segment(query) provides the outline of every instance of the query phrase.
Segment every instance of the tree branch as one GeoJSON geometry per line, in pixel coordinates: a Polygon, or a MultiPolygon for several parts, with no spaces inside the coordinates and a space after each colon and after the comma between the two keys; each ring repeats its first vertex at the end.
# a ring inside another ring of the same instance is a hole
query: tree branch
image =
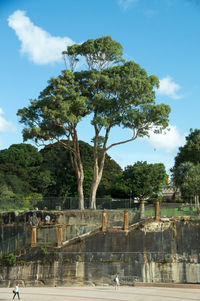
{"type": "MultiPolygon", "coordinates": [[[[133,141],[137,138],[138,134],[138,130],[137,133],[135,133],[131,139],[128,139],[120,142],[114,143],[109,146],[105,149],[106,152],[111,148],[114,146],[123,144],[133,141]]],[[[135,131],[134,129],[133,131],[135,131]]]]}

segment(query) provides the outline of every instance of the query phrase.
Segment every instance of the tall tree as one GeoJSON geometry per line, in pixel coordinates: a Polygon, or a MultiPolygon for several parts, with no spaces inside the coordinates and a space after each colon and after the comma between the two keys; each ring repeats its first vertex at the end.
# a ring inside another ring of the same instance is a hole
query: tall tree
{"type": "Polygon", "coordinates": [[[86,105],[87,99],[86,97],[81,95],[79,84],[76,82],[74,74],[68,70],[64,70],[61,75],[56,78],[51,78],[47,87],[39,95],[38,99],[32,100],[29,106],[19,110],[17,114],[21,118],[20,122],[24,124],[23,136],[24,140],[33,139],[36,144],[44,145],[47,143],[58,143],[67,149],[70,153],[71,164],[76,174],[79,200],[79,209],[84,209],[84,200],[83,187],[84,173],[80,153],[77,130],[77,125],[83,117],[89,113],[86,105]]]}
{"type": "Polygon", "coordinates": [[[148,76],[145,70],[134,62],[125,62],[122,58],[123,53],[121,44],[111,39],[111,37],[103,37],[95,40],[91,39],[80,45],[76,44],[67,48],[63,54],[68,56],[71,68],[71,71],[67,70],[63,71],[61,76],[51,79],[48,86],[40,95],[38,99],[32,101],[29,107],[18,111],[21,121],[25,126],[23,133],[24,140],[33,139],[37,142],[56,141],[60,143],[70,151],[72,164],[76,173],[78,185],[78,190],[80,209],[84,208],[83,184],[84,174],[81,159],[78,140],[77,127],[78,122],[88,114],[91,114],[92,122],[94,129],[94,166],[90,197],[90,209],[96,209],[96,193],[101,180],[105,162],[105,157],[108,150],[115,146],[129,142],[134,140],[138,137],[148,136],[149,129],[153,129],[156,133],[167,127],[170,108],[164,104],[155,104],[155,87],[159,87],[159,81],[157,77],[152,75],[148,76]],[[114,143],[109,143],[109,138],[111,130],[117,126],[132,130],[131,138],[118,140],[114,143]],[[84,57],[88,65],[88,69],[83,71],[75,72],[75,67],[80,57],[84,57]],[[100,138],[102,142],[101,147],[99,147],[100,138]],[[63,141],[64,136],[67,143],[63,141]]]}
{"type": "Polygon", "coordinates": [[[149,129],[153,129],[156,133],[159,127],[160,131],[168,126],[168,117],[170,110],[169,106],[162,104],[155,104],[155,87],[159,87],[159,81],[157,77],[152,75],[148,76],[145,70],[133,61],[125,62],[122,58],[122,46],[114,41],[109,37],[105,37],[95,40],[89,40],[81,45],[74,45],[69,47],[66,53],[69,57],[77,60],[79,56],[85,57],[89,70],[75,73],[82,86],[83,95],[87,97],[89,101],[89,110],[93,113],[92,122],[94,129],[94,173],[90,196],[90,209],[96,209],[96,193],[101,179],[105,161],[105,155],[109,149],[118,145],[133,141],[138,137],[148,136],[149,129]],[[111,130],[117,126],[132,130],[130,138],[123,140],[123,137],[114,143],[109,143],[109,138],[111,130]],[[101,152],[98,148],[100,134],[102,142],[101,152]],[[111,64],[116,66],[109,67],[111,64]]]}

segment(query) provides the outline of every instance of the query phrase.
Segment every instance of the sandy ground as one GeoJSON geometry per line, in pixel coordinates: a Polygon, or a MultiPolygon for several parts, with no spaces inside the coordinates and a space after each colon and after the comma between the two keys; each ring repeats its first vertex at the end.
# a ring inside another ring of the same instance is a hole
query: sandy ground
{"type": "MultiPolygon", "coordinates": [[[[154,301],[191,300],[200,300],[200,289],[186,288],[174,288],[152,287],[121,287],[117,290],[110,286],[106,287],[76,287],[44,287],[20,288],[20,296],[21,300],[26,301],[91,301],[144,301],[142,300],[154,301]]],[[[12,300],[13,296],[12,292],[12,288],[0,288],[0,301],[12,300]]],[[[17,295],[15,300],[18,300],[17,295]]]]}

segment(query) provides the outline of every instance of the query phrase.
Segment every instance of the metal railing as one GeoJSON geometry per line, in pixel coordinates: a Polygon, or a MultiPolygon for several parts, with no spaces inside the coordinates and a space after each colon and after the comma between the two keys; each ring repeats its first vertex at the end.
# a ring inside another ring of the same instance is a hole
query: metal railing
{"type": "MultiPolygon", "coordinates": [[[[41,201],[38,201],[36,206],[40,209],[48,208],[50,210],[55,210],[56,208],[60,208],[61,210],[74,209],[78,209],[78,198],[76,197],[59,198],[53,197],[47,197],[49,198],[45,198],[41,201]]],[[[134,202],[132,199],[124,199],[104,198],[96,198],[96,208],[99,209],[123,209],[121,208],[130,209],[134,209],[139,207],[139,204],[134,202]]],[[[84,205],[85,209],[89,209],[90,207],[90,199],[85,197],[84,201],[84,205]]]]}

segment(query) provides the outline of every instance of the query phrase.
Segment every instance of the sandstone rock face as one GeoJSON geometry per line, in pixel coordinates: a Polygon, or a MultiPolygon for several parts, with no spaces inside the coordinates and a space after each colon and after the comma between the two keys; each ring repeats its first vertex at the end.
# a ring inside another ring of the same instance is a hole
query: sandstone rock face
{"type": "MultiPolygon", "coordinates": [[[[30,211],[25,213],[13,212],[0,213],[0,251],[4,254],[8,254],[24,247],[27,247],[31,242],[31,228],[36,225],[37,229],[37,243],[43,245],[48,246],[57,245],[57,227],[62,225],[62,231],[63,241],[69,240],[99,228],[102,226],[102,210],[97,210],[93,211],[89,210],[82,211],[76,210],[70,210],[62,212],[40,211],[30,211]],[[48,216],[50,219],[47,223],[46,217],[48,216]]],[[[109,210],[107,213],[107,227],[123,227],[124,212],[109,210]]],[[[133,224],[138,220],[138,216],[133,212],[129,212],[129,225],[133,224]]]]}
{"type": "MultiPolygon", "coordinates": [[[[123,227],[107,228],[103,233],[100,228],[101,219],[96,217],[96,230],[87,235],[81,236],[72,240],[66,241],[60,249],[46,244],[46,252],[42,251],[42,247],[38,246],[33,248],[27,247],[17,258],[17,263],[10,265],[1,264],[0,283],[1,286],[13,286],[17,279],[23,286],[54,285],[82,285],[93,284],[99,285],[112,284],[114,276],[118,272],[121,284],[128,284],[133,285],[135,281],[146,282],[189,283],[200,283],[200,222],[199,218],[191,220],[186,218],[166,219],[157,222],[153,221],[144,221],[131,226],[129,221],[129,229],[124,232],[123,227]]],[[[61,219],[64,226],[67,222],[72,226],[79,218],[90,230],[94,229],[95,221],[95,217],[86,223],[87,216],[83,217],[76,217],[72,215],[71,220],[69,216],[58,216],[57,220],[61,219]]],[[[117,216],[115,221],[117,225],[117,216]]]]}

